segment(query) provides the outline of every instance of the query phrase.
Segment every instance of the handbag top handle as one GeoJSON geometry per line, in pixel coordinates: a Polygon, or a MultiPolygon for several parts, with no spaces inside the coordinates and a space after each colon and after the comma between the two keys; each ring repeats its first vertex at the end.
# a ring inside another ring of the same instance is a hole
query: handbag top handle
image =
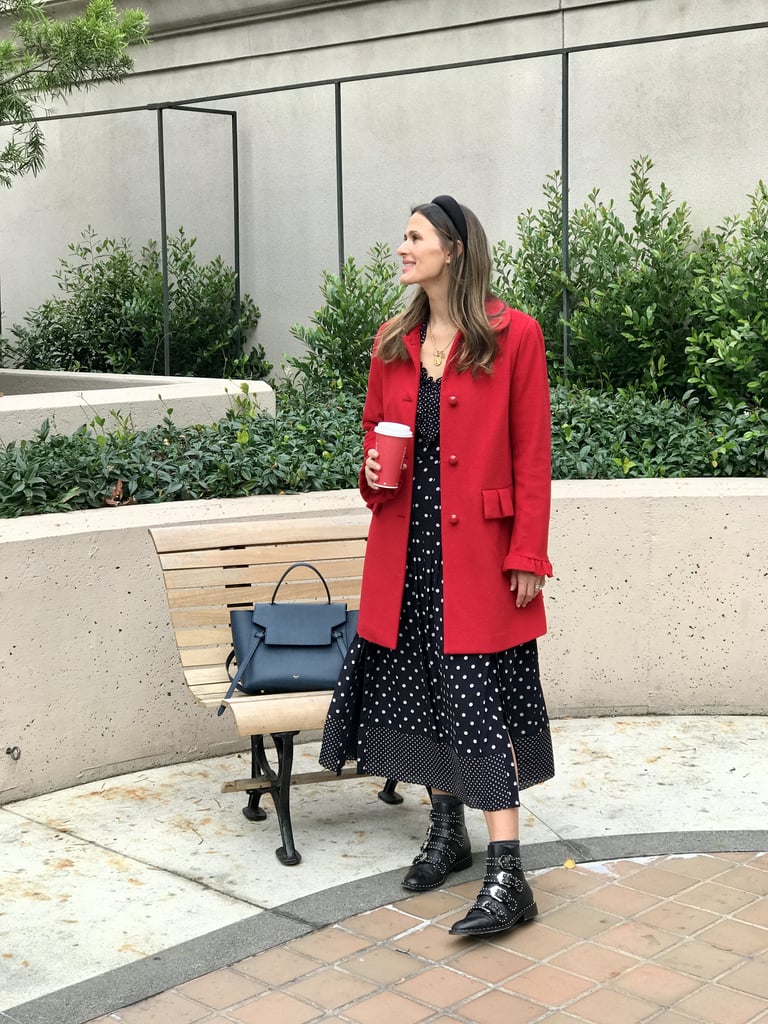
{"type": "Polygon", "coordinates": [[[310,569],[318,576],[324,586],[329,606],[331,603],[331,595],[326,580],[319,570],[312,564],[305,562],[295,562],[285,570],[277,583],[273,592],[270,604],[275,604],[278,591],[288,574],[298,567],[304,567],[310,569]]]}

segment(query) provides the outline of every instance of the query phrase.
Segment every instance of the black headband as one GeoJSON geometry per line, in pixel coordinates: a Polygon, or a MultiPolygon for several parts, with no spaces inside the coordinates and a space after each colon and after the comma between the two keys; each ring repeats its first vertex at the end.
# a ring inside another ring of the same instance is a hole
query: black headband
{"type": "Polygon", "coordinates": [[[440,207],[450,220],[454,226],[466,251],[467,245],[467,228],[465,216],[459,204],[452,196],[446,195],[439,195],[432,200],[432,204],[440,207]]]}

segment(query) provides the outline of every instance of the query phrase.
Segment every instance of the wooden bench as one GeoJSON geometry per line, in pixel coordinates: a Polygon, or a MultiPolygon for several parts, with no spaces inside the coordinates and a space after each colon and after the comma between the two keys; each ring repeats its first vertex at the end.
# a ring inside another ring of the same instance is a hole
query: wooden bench
{"type": "MultiPolygon", "coordinates": [[[[242,813],[253,822],[267,817],[259,802],[265,793],[273,798],[283,844],[275,852],[283,864],[296,865],[302,859],[294,844],[290,807],[290,784],[336,781],[339,777],[326,770],[292,776],[294,739],[300,731],[322,729],[330,701],[331,691],[260,696],[237,695],[224,701],[229,684],[225,664],[231,645],[229,610],[251,606],[257,601],[269,601],[279,576],[294,561],[309,561],[325,576],[333,601],[345,601],[351,610],[359,606],[362,565],[369,522],[368,510],[356,512],[294,518],[157,527],[149,530],[161,562],[171,618],[186,680],[195,698],[214,713],[224,703],[234,716],[238,734],[251,738],[251,778],[223,783],[222,792],[246,791],[249,800],[242,813]],[[263,739],[272,736],[277,759],[276,770],[269,762],[263,739]]],[[[321,583],[309,570],[296,569],[281,587],[280,600],[326,600],[321,583]]],[[[402,803],[394,780],[388,780],[378,796],[387,803],[402,803]]],[[[341,778],[355,777],[355,767],[344,767],[341,778]]]]}

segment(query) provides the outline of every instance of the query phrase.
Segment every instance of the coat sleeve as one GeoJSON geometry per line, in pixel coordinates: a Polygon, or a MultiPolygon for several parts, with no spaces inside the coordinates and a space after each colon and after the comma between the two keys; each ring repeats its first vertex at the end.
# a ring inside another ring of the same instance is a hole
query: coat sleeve
{"type": "Polygon", "coordinates": [[[539,323],[527,317],[522,329],[512,372],[510,410],[510,428],[514,489],[514,517],[509,549],[503,564],[505,570],[521,570],[548,576],[554,575],[547,551],[551,498],[551,434],[550,401],[544,340],[539,323]]]}
{"type": "Polygon", "coordinates": [[[368,385],[363,411],[362,424],[364,433],[363,444],[363,461],[359,473],[359,487],[361,495],[367,506],[372,510],[393,497],[396,492],[389,489],[374,489],[369,486],[365,476],[364,465],[369,450],[375,446],[374,427],[385,418],[383,412],[384,407],[383,392],[385,381],[386,365],[375,355],[381,328],[374,343],[369,372],[368,385]]]}

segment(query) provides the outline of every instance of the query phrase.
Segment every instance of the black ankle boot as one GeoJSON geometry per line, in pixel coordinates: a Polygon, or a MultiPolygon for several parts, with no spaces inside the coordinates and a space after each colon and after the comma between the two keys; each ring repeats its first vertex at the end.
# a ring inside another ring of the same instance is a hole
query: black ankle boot
{"type": "Polygon", "coordinates": [[[430,823],[420,852],[402,881],[403,888],[416,891],[423,891],[437,888],[443,884],[449,872],[457,871],[470,866],[472,861],[470,843],[464,820],[464,806],[457,798],[436,793],[431,799],[430,823]]]}
{"type": "Polygon", "coordinates": [[[523,874],[518,841],[491,842],[488,847],[485,879],[477,899],[465,917],[454,924],[450,931],[451,935],[468,936],[481,935],[506,931],[521,921],[528,921],[534,918],[538,912],[532,891],[523,874]]]}

